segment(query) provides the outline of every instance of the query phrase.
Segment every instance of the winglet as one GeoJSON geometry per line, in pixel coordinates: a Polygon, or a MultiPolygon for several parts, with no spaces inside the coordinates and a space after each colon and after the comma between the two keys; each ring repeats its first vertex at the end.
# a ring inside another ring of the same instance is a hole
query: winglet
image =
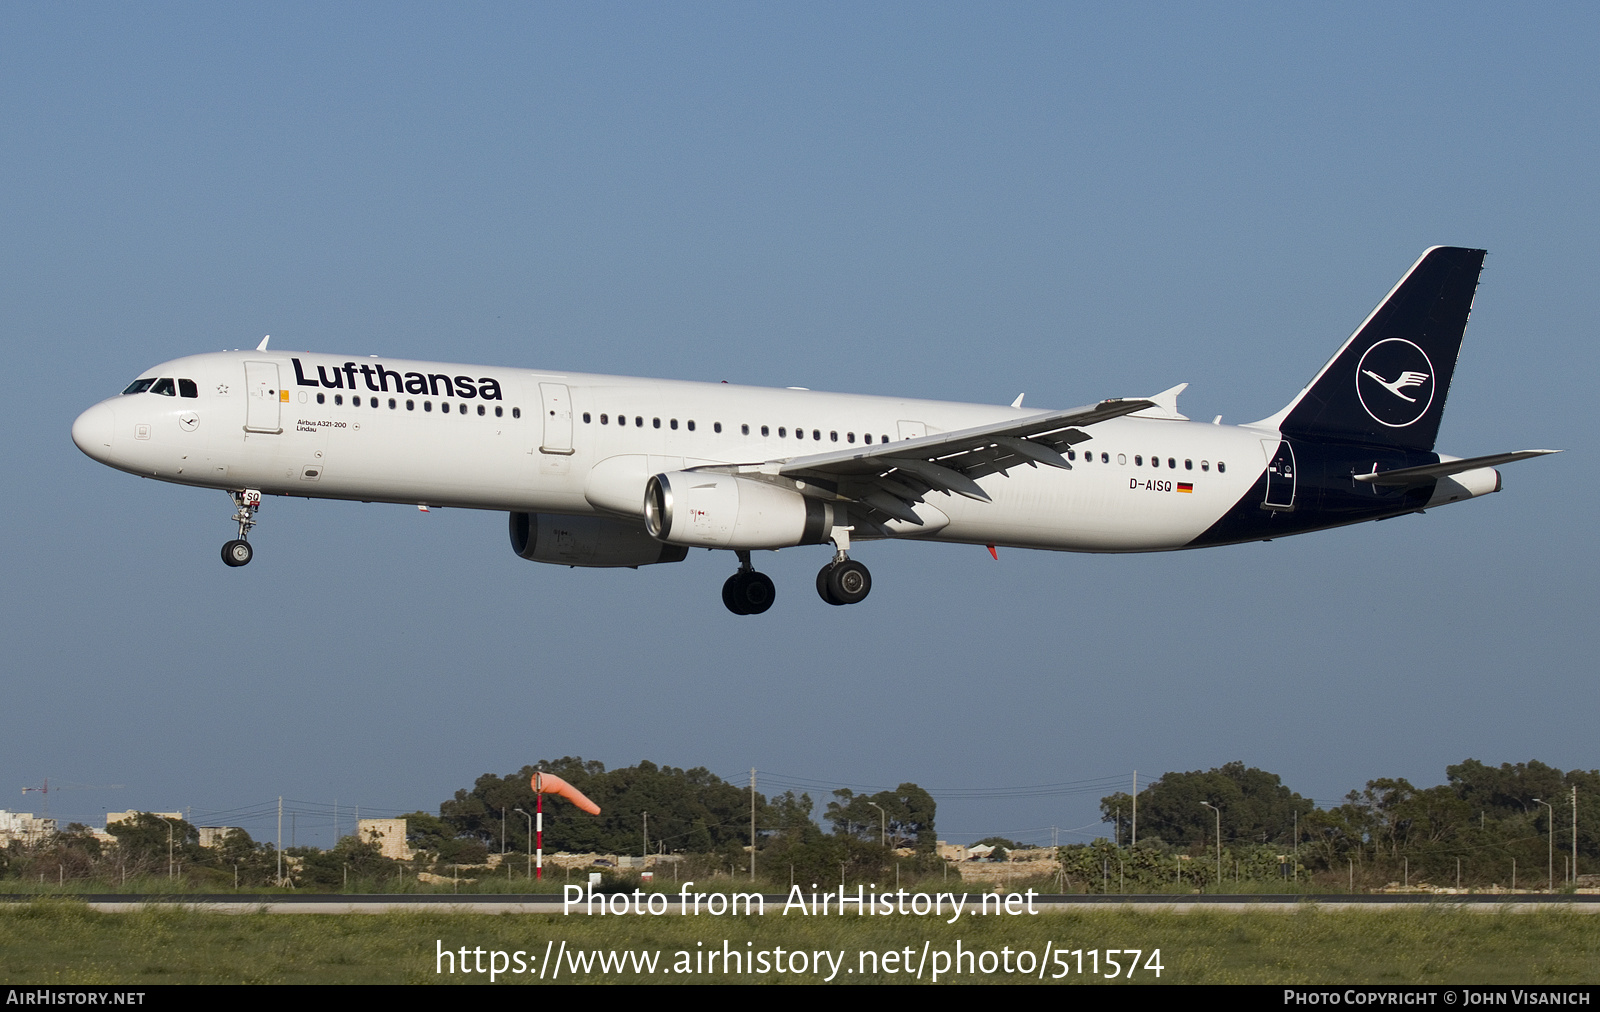
{"type": "Polygon", "coordinates": [[[1025,393],[1019,393],[1018,397],[1012,402],[1011,407],[1016,408],[1021,408],[1022,406],[1025,393]]]}
{"type": "Polygon", "coordinates": [[[1160,418],[1176,420],[1188,420],[1186,416],[1179,413],[1177,409],[1177,398],[1187,387],[1189,383],[1182,383],[1159,393],[1149,396],[1147,400],[1154,402],[1154,407],[1144,409],[1133,413],[1131,417],[1160,418]]]}
{"type": "Polygon", "coordinates": [[[258,345],[256,349],[258,351],[266,351],[270,339],[270,335],[266,335],[258,345]]]}

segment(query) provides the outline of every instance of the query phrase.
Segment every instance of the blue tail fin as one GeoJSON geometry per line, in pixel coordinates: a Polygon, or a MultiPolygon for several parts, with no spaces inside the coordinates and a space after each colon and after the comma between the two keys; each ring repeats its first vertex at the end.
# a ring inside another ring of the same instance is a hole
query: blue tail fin
{"type": "Polygon", "coordinates": [[[1277,416],[1283,434],[1314,440],[1339,440],[1425,451],[1433,447],[1484,260],[1485,250],[1436,246],[1425,253],[1294,402],[1277,416]]]}

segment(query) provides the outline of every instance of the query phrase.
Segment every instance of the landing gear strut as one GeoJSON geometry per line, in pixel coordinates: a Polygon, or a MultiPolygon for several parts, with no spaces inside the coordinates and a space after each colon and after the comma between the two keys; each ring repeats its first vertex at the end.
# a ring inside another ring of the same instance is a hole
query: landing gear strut
{"type": "Polygon", "coordinates": [[[834,527],[830,540],[835,544],[836,553],[833,559],[818,572],[816,584],[818,593],[826,603],[838,606],[859,603],[867,597],[871,589],[871,578],[869,570],[863,564],[848,557],[850,527],[834,527]]]}
{"type": "Polygon", "coordinates": [[[733,613],[739,615],[761,614],[770,608],[775,598],[775,586],[770,578],[752,568],[749,551],[739,549],[736,553],[740,563],[740,569],[725,582],[722,591],[724,604],[733,613]]]}
{"type": "Polygon", "coordinates": [[[253,550],[247,539],[250,530],[257,522],[253,517],[260,507],[261,494],[258,490],[247,489],[230,493],[238,509],[232,519],[238,523],[238,537],[228,542],[222,547],[221,556],[225,564],[231,567],[241,567],[248,564],[253,556],[253,550]]]}

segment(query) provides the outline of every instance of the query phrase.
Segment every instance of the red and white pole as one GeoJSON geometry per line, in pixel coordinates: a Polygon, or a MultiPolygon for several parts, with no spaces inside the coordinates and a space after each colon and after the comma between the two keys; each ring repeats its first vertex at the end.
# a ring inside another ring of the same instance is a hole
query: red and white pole
{"type": "Polygon", "coordinates": [[[536,773],[535,778],[536,807],[536,879],[542,880],[542,777],[536,773]]]}

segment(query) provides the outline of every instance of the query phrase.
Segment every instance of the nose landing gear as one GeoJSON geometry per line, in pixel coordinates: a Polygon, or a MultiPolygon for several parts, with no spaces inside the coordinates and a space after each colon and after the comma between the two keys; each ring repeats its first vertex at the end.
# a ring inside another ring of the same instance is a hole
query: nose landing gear
{"type": "Polygon", "coordinates": [[[819,571],[816,583],[818,594],[827,603],[838,606],[859,603],[867,597],[871,589],[871,578],[869,570],[863,564],[848,557],[850,528],[835,527],[831,538],[836,548],[834,559],[819,571]]]}
{"type": "Polygon", "coordinates": [[[261,494],[258,490],[247,489],[230,493],[238,509],[232,519],[238,523],[238,537],[227,542],[222,548],[221,553],[222,561],[230,567],[241,567],[248,564],[253,557],[253,550],[247,539],[250,530],[257,522],[253,517],[260,507],[261,494]]]}
{"type": "Polygon", "coordinates": [[[740,562],[740,569],[724,583],[722,594],[725,606],[736,615],[746,615],[761,614],[770,608],[775,598],[775,586],[770,578],[752,568],[749,551],[739,550],[736,554],[740,562]]]}

